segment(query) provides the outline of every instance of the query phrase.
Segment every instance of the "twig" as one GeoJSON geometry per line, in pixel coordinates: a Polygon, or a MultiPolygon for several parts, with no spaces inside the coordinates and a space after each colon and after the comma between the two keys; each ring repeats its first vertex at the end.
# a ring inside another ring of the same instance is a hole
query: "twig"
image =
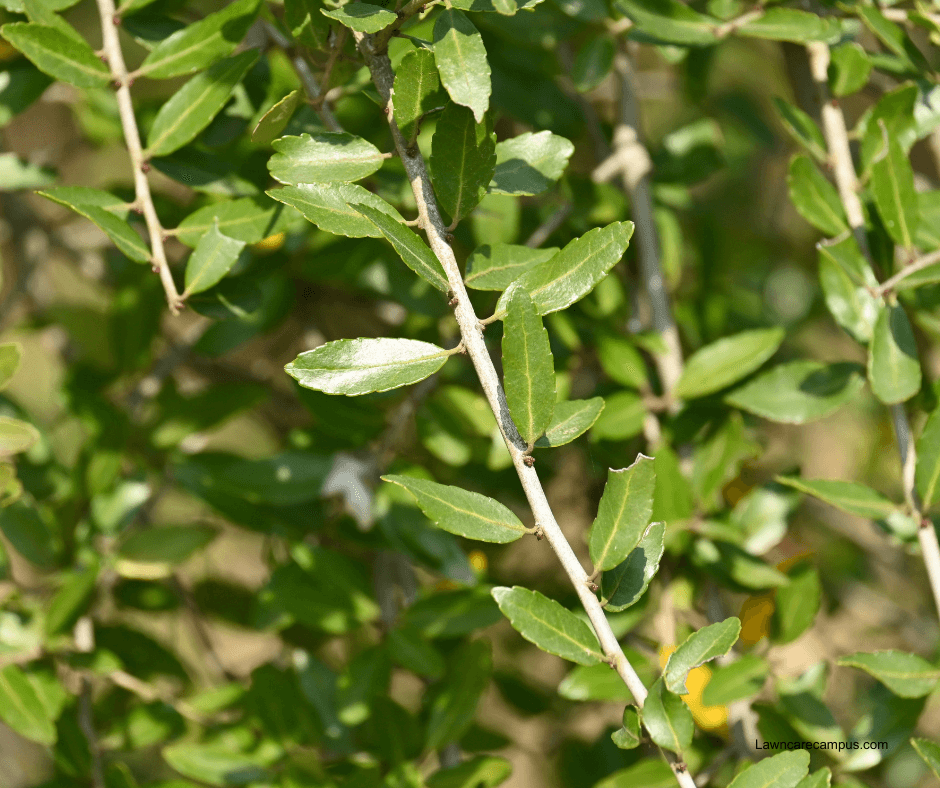
{"type": "Polygon", "coordinates": [[[435,0],[411,0],[402,9],[397,11],[398,19],[389,26],[375,35],[373,39],[374,45],[375,52],[385,52],[390,39],[397,34],[400,28],[411,18],[422,11],[435,0]]]}
{"type": "MultiPolygon", "coordinates": [[[[93,720],[92,691],[91,681],[87,672],[83,671],[81,675],[78,710],[78,720],[79,726],[86,740],[91,756],[92,781],[94,788],[105,788],[105,784],[101,754],[101,750],[93,720]]],[[[79,652],[88,654],[94,651],[94,627],[91,617],[84,616],[75,624],[74,635],[76,648],[79,652]]]]}
{"type": "Polygon", "coordinates": [[[563,205],[551,214],[530,236],[525,242],[525,245],[531,248],[538,248],[550,237],[553,232],[561,226],[573,210],[573,204],[569,202],[563,205]]]}
{"type": "Polygon", "coordinates": [[[116,87],[116,95],[125,141],[131,160],[135,184],[136,206],[143,213],[148,231],[154,272],[159,274],[171,313],[177,316],[182,305],[167,259],[163,243],[163,230],[153,202],[146,171],[150,168],[144,158],[130,91],[130,82],[118,36],[118,26],[120,19],[116,14],[114,0],[96,0],[101,20],[104,54],[116,87]]]}
{"type": "Polygon", "coordinates": [[[723,24],[716,27],[713,32],[717,39],[722,39],[732,34],[749,22],[754,21],[764,16],[765,12],[763,8],[758,7],[739,16],[723,24]]]}
{"type": "MultiPolygon", "coordinates": [[[[849,145],[845,120],[838,102],[830,97],[828,87],[829,46],[823,42],[813,42],[806,44],[811,74],[816,86],[821,109],[823,130],[837,187],[853,234],[870,266],[873,262],[865,231],[864,215],[858,193],[858,181],[849,145]]],[[[894,404],[890,409],[901,463],[905,499],[920,522],[918,535],[935,603],[940,613],[940,545],[934,525],[923,512],[915,485],[916,454],[909,420],[902,404],[894,404]]]]}
{"type": "MultiPolygon", "coordinates": [[[[653,329],[662,337],[666,347],[666,353],[653,355],[665,397],[669,398],[683,371],[683,357],[678,331],[672,315],[669,295],[666,289],[661,264],[658,232],[655,224],[649,176],[651,161],[642,141],[638,106],[633,85],[633,72],[626,54],[619,53],[615,61],[615,68],[619,77],[621,94],[620,121],[614,132],[614,152],[608,161],[614,160],[625,189],[631,198],[633,219],[635,224],[641,277],[650,303],[653,329]]],[[[598,179],[600,170],[612,167],[605,162],[596,169],[593,178],[598,179]]]]}
{"type": "Polygon", "coordinates": [[[936,250],[919,258],[885,281],[878,286],[870,289],[873,296],[879,297],[883,296],[887,293],[893,291],[899,283],[911,275],[940,262],[940,250],[936,250]]]}
{"type": "MultiPolygon", "coordinates": [[[[446,238],[446,232],[420,151],[409,149],[394,120],[390,101],[394,75],[388,55],[375,50],[371,37],[356,32],[355,38],[383,103],[394,142],[405,168],[430,245],[446,273],[450,287],[457,296],[455,314],[464,343],[501,432],[535,519],[570,579],[582,603],[605,654],[632,694],[638,706],[642,706],[648,692],[625,655],[606,617],[598,599],[588,587],[588,575],[577,558],[556,520],[534,467],[526,464],[526,446],[511,418],[503,389],[484,340],[482,330],[465,287],[454,253],[446,238]]],[[[668,752],[666,756],[681,788],[696,788],[684,761],[668,752]]]]}

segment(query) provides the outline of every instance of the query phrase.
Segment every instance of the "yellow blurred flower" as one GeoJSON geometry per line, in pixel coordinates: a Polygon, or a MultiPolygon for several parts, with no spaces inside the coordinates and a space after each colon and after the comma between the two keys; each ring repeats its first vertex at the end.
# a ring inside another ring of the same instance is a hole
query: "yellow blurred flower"
{"type": "MultiPolygon", "coordinates": [[[[706,664],[693,669],[689,673],[685,683],[688,690],[688,694],[681,696],[691,712],[696,725],[703,730],[715,732],[725,736],[729,736],[728,722],[728,708],[722,705],[716,706],[705,706],[702,701],[703,692],[713,672],[706,664]]],[[[663,646],[659,652],[660,667],[664,669],[669,657],[676,648],[675,646],[663,646]]]]}
{"type": "Polygon", "coordinates": [[[257,251],[270,252],[277,251],[283,244],[286,238],[284,231],[270,236],[252,245],[252,249],[257,251]]]}

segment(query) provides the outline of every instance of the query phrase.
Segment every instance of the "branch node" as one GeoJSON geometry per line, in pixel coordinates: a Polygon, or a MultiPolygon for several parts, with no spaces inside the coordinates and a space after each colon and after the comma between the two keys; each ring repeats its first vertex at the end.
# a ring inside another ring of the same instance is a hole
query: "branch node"
{"type": "Polygon", "coordinates": [[[114,25],[118,27],[122,25],[122,19],[120,15],[116,14],[112,17],[112,21],[114,25]]]}
{"type": "Polygon", "coordinates": [[[147,162],[145,161],[141,163],[141,171],[146,174],[150,172],[151,168],[151,165],[147,162]]]}
{"type": "Polygon", "coordinates": [[[527,453],[523,458],[523,463],[528,467],[533,467],[535,464],[535,458],[527,453]]]}

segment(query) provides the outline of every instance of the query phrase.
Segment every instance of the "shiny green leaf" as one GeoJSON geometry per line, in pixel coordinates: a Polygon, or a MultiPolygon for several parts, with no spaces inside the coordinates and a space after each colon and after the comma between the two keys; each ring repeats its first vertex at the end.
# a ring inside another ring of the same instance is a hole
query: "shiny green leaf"
{"type": "Polygon", "coordinates": [[[75,624],[80,616],[84,614],[94,595],[98,573],[98,566],[94,565],[81,571],[70,574],[48,604],[45,621],[45,632],[48,637],[70,630],[75,624]]]}
{"type": "Polygon", "coordinates": [[[742,772],[737,775],[727,788],[794,788],[808,773],[810,757],[809,752],[802,750],[781,753],[765,759],[749,766],[742,772]]]}
{"type": "Polygon", "coordinates": [[[187,264],[185,275],[185,289],[181,296],[185,298],[192,294],[205,291],[217,284],[232,268],[245,246],[245,242],[231,238],[221,233],[217,222],[213,228],[204,234],[191,254],[187,264]]]}
{"type": "Polygon", "coordinates": [[[638,544],[621,564],[608,571],[604,572],[601,587],[604,608],[612,612],[619,612],[633,605],[644,593],[658,570],[664,551],[665,523],[657,522],[649,525],[638,544]]]}
{"type": "Polygon", "coordinates": [[[507,543],[515,541],[526,533],[526,528],[508,508],[496,501],[483,495],[453,486],[443,485],[424,479],[395,475],[382,476],[385,481],[399,485],[414,495],[420,508],[433,523],[445,531],[476,540],[497,543],[507,543]]]}
{"type": "Polygon", "coordinates": [[[260,119],[251,133],[251,141],[260,144],[269,144],[280,137],[296,110],[303,104],[304,98],[303,92],[299,90],[293,90],[271,107],[260,119]]]}
{"type": "Polygon", "coordinates": [[[780,7],[768,8],[760,17],[746,22],[737,29],[736,33],[743,36],[797,43],[806,43],[812,41],[827,41],[839,39],[839,27],[830,23],[828,19],[807,11],[780,7]]]}
{"type": "Polygon", "coordinates": [[[535,448],[552,448],[570,443],[589,429],[599,417],[605,406],[603,398],[595,397],[588,400],[565,401],[555,404],[553,417],[544,435],[535,441],[535,448]]]}
{"type": "Polygon", "coordinates": [[[38,441],[40,436],[35,427],[25,421],[5,416],[0,416],[0,458],[5,459],[12,455],[27,451],[38,441]]]}
{"type": "Polygon", "coordinates": [[[786,335],[782,328],[772,328],[747,331],[720,339],[695,352],[688,360],[675,389],[676,397],[693,398],[713,393],[734,383],[757,369],[776,352],[786,335]]]}
{"type": "Polygon", "coordinates": [[[34,687],[21,668],[14,664],[9,664],[0,671],[0,717],[10,728],[26,738],[44,745],[53,745],[56,741],[57,735],[54,723],[49,717],[34,687]]]}
{"type": "Polygon", "coordinates": [[[659,678],[651,687],[642,711],[643,722],[654,743],[665,749],[679,754],[691,745],[695,727],[692,715],[687,705],[679,696],[668,691],[664,686],[663,679],[659,678]]]}
{"type": "Polygon", "coordinates": [[[307,220],[326,232],[349,237],[382,237],[382,231],[350,205],[355,204],[364,204],[390,217],[400,223],[404,221],[398,211],[381,198],[357,184],[334,183],[330,184],[303,184],[270,190],[267,194],[274,199],[299,210],[307,220]]]}
{"type": "Polygon", "coordinates": [[[392,99],[394,118],[402,134],[409,143],[414,142],[421,119],[431,110],[442,107],[446,104],[447,97],[442,88],[433,53],[426,49],[417,49],[405,55],[397,68],[392,99]]]}
{"type": "Polygon", "coordinates": [[[476,756],[457,765],[441,769],[429,775],[426,779],[427,788],[494,788],[504,782],[510,775],[512,771],[512,765],[506,759],[495,756],[476,756]]]}
{"type": "Polygon", "coordinates": [[[887,405],[907,401],[921,389],[922,376],[915,338],[904,308],[900,304],[892,307],[886,306],[880,311],[876,320],[869,352],[867,369],[869,382],[876,397],[887,405]]]}
{"type": "Polygon", "coordinates": [[[164,747],[162,751],[163,758],[171,767],[184,776],[215,786],[245,785],[255,782],[267,781],[271,774],[265,767],[268,759],[252,754],[243,753],[234,747],[223,742],[199,743],[183,741],[164,747]]]}
{"type": "Polygon", "coordinates": [[[940,668],[913,654],[894,650],[869,653],[860,652],[837,659],[837,664],[857,668],[867,672],[881,682],[895,695],[906,698],[916,698],[925,696],[932,692],[940,679],[940,668]]]}
{"type": "Polygon", "coordinates": [[[690,670],[727,653],[737,640],[741,630],[741,621],[734,616],[720,622],[701,628],[688,637],[669,657],[664,672],[665,687],[671,692],[681,695],[689,693],[685,683],[690,670]]]}
{"type": "Polygon", "coordinates": [[[853,515],[875,519],[885,517],[898,509],[897,505],[884,496],[868,487],[857,483],[833,480],[810,480],[791,477],[776,477],[775,481],[816,497],[840,510],[853,515]]]}
{"type": "Polygon", "coordinates": [[[11,23],[1,26],[0,33],[14,47],[20,51],[43,72],[56,79],[78,87],[106,87],[111,80],[111,73],[102,60],[97,57],[89,45],[53,27],[32,23],[11,23]]]}
{"type": "Polygon", "coordinates": [[[918,200],[914,185],[914,177],[913,170],[906,154],[894,138],[887,137],[887,149],[882,156],[876,158],[871,169],[871,190],[880,216],[891,238],[898,244],[908,249],[912,249],[919,220],[918,200]]]}
{"type": "Polygon", "coordinates": [[[911,738],[910,742],[914,749],[938,779],[940,779],[940,745],[930,740],[922,738],[911,738]]]}
{"type": "Polygon", "coordinates": [[[555,398],[555,381],[553,359],[547,332],[529,294],[520,286],[511,289],[502,342],[502,357],[506,398],[511,415],[522,438],[531,447],[552,422],[555,398]]]}
{"type": "Polygon", "coordinates": [[[709,46],[716,43],[715,28],[719,24],[718,20],[695,11],[688,6],[676,0],[617,0],[615,6],[636,24],[638,30],[658,41],[664,43],[691,46],[709,46]]]}
{"type": "Polygon", "coordinates": [[[539,194],[550,188],[562,175],[574,150],[573,144],[565,138],[546,131],[529,132],[496,144],[496,166],[490,189],[493,193],[522,196],[539,194]]]}
{"type": "Polygon", "coordinates": [[[217,225],[219,229],[224,235],[249,244],[257,243],[265,238],[283,231],[290,220],[298,215],[290,209],[260,196],[219,202],[197,210],[183,220],[175,232],[176,237],[184,244],[195,247],[203,235],[217,225]]]}
{"type": "Polygon", "coordinates": [[[523,637],[544,651],[583,665],[593,665],[605,660],[593,632],[587,623],[557,602],[537,592],[516,586],[512,588],[502,587],[493,588],[491,592],[500,609],[514,627],[523,637]]]}
{"type": "Polygon", "coordinates": [[[831,48],[828,75],[830,91],[836,96],[842,97],[859,91],[867,84],[872,67],[871,60],[863,48],[857,42],[847,42],[831,48]]]}
{"type": "Polygon", "coordinates": [[[819,162],[825,163],[828,158],[826,144],[821,131],[814,120],[803,111],[778,97],[774,96],[772,100],[774,107],[781,122],[789,134],[819,162]]]}
{"type": "Polygon", "coordinates": [[[496,145],[491,119],[487,118],[480,122],[476,122],[473,113],[465,107],[449,103],[438,121],[432,140],[431,174],[435,192],[440,203],[454,221],[458,221],[470,213],[479,203],[485,194],[496,165],[496,145]]]}
{"type": "Polygon", "coordinates": [[[511,283],[529,270],[550,259],[558,252],[558,248],[544,248],[534,249],[526,246],[501,243],[487,244],[477,247],[467,259],[465,281],[465,285],[469,288],[479,290],[505,290],[511,283]]]}
{"type": "Polygon", "coordinates": [[[590,530],[588,539],[591,558],[596,571],[607,571],[622,563],[639,544],[647,529],[652,511],[652,502],[656,479],[653,460],[640,454],[632,465],[620,470],[610,469],[604,491],[599,504],[597,516],[590,530]]]}
{"type": "Polygon", "coordinates": [[[637,748],[641,742],[640,719],[639,712],[635,706],[629,705],[625,707],[622,719],[622,725],[620,729],[611,734],[611,738],[615,745],[620,749],[628,750],[637,748]]]}
{"type": "Polygon", "coordinates": [[[269,160],[268,167],[272,177],[280,183],[291,185],[311,183],[350,182],[360,180],[377,171],[382,165],[385,157],[375,146],[360,137],[344,132],[318,132],[313,135],[309,134],[283,137],[273,142],[273,147],[276,152],[269,160]]]}
{"type": "Polygon", "coordinates": [[[325,16],[339,22],[350,29],[359,32],[373,34],[387,27],[397,19],[396,14],[382,7],[360,2],[347,4],[338,8],[328,10],[324,9],[321,13],[325,16]]]}
{"type": "Polygon", "coordinates": [[[386,338],[346,340],[330,342],[316,349],[301,354],[284,368],[302,386],[332,394],[352,396],[389,390],[421,381],[439,370],[452,353],[430,343],[415,340],[386,338]]]}
{"type": "Polygon", "coordinates": [[[779,365],[725,396],[725,400],[728,404],[772,421],[783,423],[803,424],[832,414],[857,395],[865,385],[861,366],[848,362],[829,364],[813,361],[795,361],[779,365]]]}
{"type": "Polygon", "coordinates": [[[788,176],[788,183],[790,198],[797,210],[803,218],[827,236],[837,236],[849,229],[837,190],[823,175],[812,161],[806,155],[798,155],[791,159],[788,176]]]}
{"type": "Polygon", "coordinates": [[[465,14],[452,8],[447,8],[436,18],[433,34],[433,53],[442,84],[454,103],[471,109],[477,123],[481,123],[489,106],[491,91],[491,72],[482,38],[476,28],[465,14]]]}

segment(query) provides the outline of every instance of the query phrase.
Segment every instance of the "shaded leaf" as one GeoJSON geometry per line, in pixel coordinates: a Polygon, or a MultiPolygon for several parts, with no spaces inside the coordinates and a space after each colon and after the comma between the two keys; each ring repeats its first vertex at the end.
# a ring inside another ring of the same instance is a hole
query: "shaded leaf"
{"type": "Polygon", "coordinates": [[[537,195],[549,189],[562,175],[574,150],[573,144],[565,138],[545,131],[535,133],[529,132],[496,144],[496,167],[489,190],[493,193],[515,195],[537,195]]]}
{"type": "Polygon", "coordinates": [[[15,117],[26,109],[39,98],[52,81],[50,77],[38,70],[32,63],[20,59],[7,64],[0,74],[0,128],[4,127],[15,117]]]}
{"type": "Polygon", "coordinates": [[[349,396],[385,391],[418,382],[438,371],[452,353],[430,343],[406,339],[379,338],[371,339],[338,340],[301,354],[284,369],[303,386],[330,394],[343,394],[349,396]]]}
{"type": "Polygon", "coordinates": [[[32,23],[12,23],[1,26],[0,33],[13,46],[20,51],[43,72],[56,79],[78,87],[106,87],[111,80],[111,73],[105,64],[95,54],[88,44],[69,35],[54,27],[32,23]]]}
{"type": "Polygon", "coordinates": [[[493,588],[491,592],[500,609],[517,631],[526,639],[544,651],[583,665],[593,665],[605,660],[593,632],[588,624],[557,602],[537,592],[516,586],[512,588],[502,587],[493,588]]]}
{"type": "Polygon", "coordinates": [[[690,670],[727,653],[737,640],[741,630],[741,621],[734,616],[703,628],[690,635],[669,657],[664,672],[665,687],[671,692],[683,695],[689,693],[685,683],[690,670]]]}
{"type": "Polygon", "coordinates": [[[216,285],[232,268],[245,246],[245,242],[231,238],[221,233],[217,224],[202,236],[187,262],[185,277],[185,290],[180,297],[185,298],[192,294],[202,292],[216,285]]]}
{"type": "Polygon", "coordinates": [[[797,638],[810,628],[819,610],[822,596],[822,587],[819,573],[811,566],[803,564],[788,572],[790,583],[779,588],[776,595],[774,614],[774,640],[783,643],[789,643],[797,638]]]}
{"type": "Polygon", "coordinates": [[[505,319],[502,346],[502,357],[506,398],[511,415],[522,438],[530,446],[542,435],[551,423],[554,410],[555,394],[554,366],[548,335],[529,295],[522,287],[512,288],[505,319]]]}
{"type": "Polygon", "coordinates": [[[857,395],[864,385],[861,366],[846,362],[833,364],[811,361],[796,361],[779,365],[725,396],[725,401],[729,404],[775,422],[799,424],[806,423],[832,414],[857,395]]]}
{"type": "Polygon", "coordinates": [[[708,46],[716,43],[715,28],[719,23],[717,19],[698,13],[686,5],[675,0],[617,0],[616,7],[635,23],[640,31],[663,43],[697,46],[708,46]]]}
{"type": "Polygon", "coordinates": [[[48,604],[45,621],[45,632],[47,636],[53,636],[71,629],[86,610],[94,595],[98,576],[98,566],[94,565],[82,571],[70,574],[48,604]]]}
{"type": "Polygon", "coordinates": [[[604,400],[598,396],[587,400],[566,401],[554,404],[554,411],[552,419],[543,436],[535,441],[535,448],[551,448],[567,444],[574,440],[588,430],[595,422],[603,410],[605,405],[604,400]]]}
{"type": "Polygon", "coordinates": [[[680,753],[690,746],[694,732],[694,723],[692,715],[688,707],[680,697],[668,691],[664,686],[663,679],[659,678],[651,687],[642,711],[643,722],[654,743],[675,753],[680,753]]]}
{"type": "Polygon", "coordinates": [[[644,593],[658,570],[664,549],[665,523],[657,522],[649,525],[639,543],[621,564],[603,574],[601,590],[605,609],[614,612],[619,612],[633,605],[644,593]]]}
{"type": "Polygon", "coordinates": [[[756,655],[747,654],[729,665],[714,668],[702,695],[702,702],[705,706],[726,705],[756,695],[762,687],[769,672],[769,667],[764,659],[756,655]]]}
{"type": "Polygon", "coordinates": [[[912,248],[919,221],[918,198],[915,190],[913,170],[907,156],[895,138],[886,135],[887,149],[882,156],[876,158],[871,168],[871,190],[880,216],[891,238],[898,244],[908,249],[912,248]]]}
{"type": "Polygon", "coordinates": [[[447,8],[436,18],[433,35],[433,53],[441,81],[454,103],[471,109],[477,123],[481,123],[489,106],[491,90],[491,72],[482,38],[476,28],[465,14],[452,8],[447,8]]]}
{"type": "Polygon", "coordinates": [[[836,96],[842,97],[859,91],[867,84],[872,67],[871,61],[864,49],[857,42],[847,42],[831,49],[828,76],[830,91],[836,96]]]}
{"type": "Polygon", "coordinates": [[[260,119],[251,133],[251,141],[260,144],[270,144],[282,134],[294,113],[304,100],[304,94],[299,90],[293,90],[271,107],[260,119]]]}
{"type": "Polygon", "coordinates": [[[747,331],[721,339],[696,351],[687,361],[682,374],[675,388],[676,397],[693,398],[712,393],[730,385],[758,368],[775,353],[784,339],[785,331],[781,328],[772,328],[747,331]]]}
{"type": "Polygon", "coordinates": [[[869,352],[867,371],[872,390],[878,399],[887,404],[895,404],[908,400],[920,390],[922,377],[915,339],[904,308],[900,305],[881,309],[876,320],[869,352]]]}
{"type": "Polygon", "coordinates": [[[308,183],[350,182],[359,180],[377,171],[383,164],[385,157],[375,146],[360,137],[344,132],[320,132],[316,133],[283,137],[273,142],[275,153],[268,162],[268,168],[273,178],[283,184],[293,185],[308,183]]]}
{"type": "Polygon", "coordinates": [[[791,160],[788,175],[788,183],[790,199],[803,218],[827,236],[837,236],[849,229],[837,190],[823,175],[807,156],[797,155],[791,160]]]}
{"type": "Polygon", "coordinates": [[[466,267],[465,284],[468,288],[479,290],[504,290],[516,279],[529,270],[553,257],[558,252],[558,248],[543,248],[535,249],[522,245],[498,243],[482,245],[476,248],[467,259],[466,267]]]}
{"type": "Polygon", "coordinates": [[[358,32],[374,34],[388,26],[397,19],[396,14],[380,6],[359,2],[348,4],[338,8],[328,10],[324,9],[320,12],[325,16],[339,22],[350,29],[358,32]]]}
{"type": "Polygon", "coordinates": [[[15,731],[26,738],[44,745],[53,745],[57,738],[56,729],[27,675],[17,665],[9,664],[0,671],[0,719],[15,731]]]}
{"type": "Polygon", "coordinates": [[[496,162],[496,145],[491,118],[476,123],[473,113],[465,107],[449,103],[438,121],[432,140],[431,172],[434,189],[440,203],[455,222],[469,214],[481,201],[492,178],[496,162]]]}
{"type": "Polygon", "coordinates": [[[840,510],[857,516],[877,519],[885,517],[898,509],[896,504],[881,494],[859,483],[831,480],[811,480],[778,476],[775,481],[816,497],[840,510]]]}
{"type": "Polygon", "coordinates": [[[839,40],[839,28],[837,24],[831,24],[829,20],[810,12],[780,7],[767,8],[760,17],[749,21],[739,27],[735,33],[743,36],[797,43],[804,43],[812,41],[839,40]]]}
{"type": "Polygon", "coordinates": [[[123,558],[142,563],[157,563],[180,564],[197,551],[208,545],[218,534],[218,529],[209,526],[189,525],[174,526],[152,527],[131,534],[123,540],[118,549],[119,555],[123,558]]]}
{"type": "Polygon", "coordinates": [[[595,571],[606,571],[622,563],[637,546],[645,533],[651,516],[653,495],[656,479],[653,459],[640,454],[632,465],[620,470],[610,469],[604,491],[599,504],[597,516],[590,530],[588,539],[591,557],[595,571]]]}
{"type": "Polygon", "coordinates": [[[472,722],[480,698],[488,685],[492,668],[491,646],[487,640],[477,639],[465,643],[452,658],[448,667],[448,674],[441,690],[431,704],[427,730],[426,743],[427,748],[437,749],[460,738],[467,730],[472,722]]]}
{"type": "Polygon", "coordinates": [[[400,223],[404,221],[398,211],[382,199],[357,184],[334,183],[330,184],[303,184],[270,190],[267,194],[274,199],[298,209],[307,220],[326,232],[349,237],[382,237],[382,231],[350,205],[355,204],[364,204],[390,217],[400,223]]]}
{"type": "Polygon", "coordinates": [[[916,444],[917,460],[915,477],[917,490],[921,498],[923,509],[928,510],[938,497],[938,482],[940,482],[940,410],[935,410],[928,420],[916,444]]]}
{"type": "Polygon", "coordinates": [[[185,218],[180,224],[175,233],[179,240],[188,246],[195,247],[203,235],[217,225],[219,229],[224,235],[249,244],[257,243],[264,239],[285,229],[289,221],[298,215],[292,210],[260,196],[219,202],[197,210],[185,218]]]}
{"type": "Polygon", "coordinates": [[[612,67],[615,53],[615,44],[611,38],[599,36],[588,40],[579,50],[571,71],[571,78],[579,92],[589,92],[598,86],[610,72],[612,67]]]}
{"type": "Polygon", "coordinates": [[[894,650],[869,653],[860,652],[837,659],[837,664],[861,669],[877,679],[896,695],[906,698],[916,698],[925,696],[934,690],[940,677],[940,669],[917,655],[894,650]]]}
{"type": "Polygon", "coordinates": [[[515,541],[526,533],[526,528],[508,508],[496,501],[483,495],[453,486],[439,484],[428,480],[397,475],[382,476],[383,481],[391,482],[404,488],[413,494],[425,515],[440,528],[456,535],[487,542],[504,543],[515,541]]]}
{"type": "Polygon", "coordinates": [[[775,96],[772,101],[779,118],[790,135],[818,161],[824,163],[828,160],[828,156],[825,139],[815,121],[803,111],[787,102],[775,96]]]}
{"type": "Polygon", "coordinates": [[[430,111],[445,105],[447,98],[446,94],[442,89],[433,53],[426,49],[417,49],[405,55],[396,71],[392,100],[394,117],[401,133],[409,143],[414,141],[421,118],[430,111]]]}

